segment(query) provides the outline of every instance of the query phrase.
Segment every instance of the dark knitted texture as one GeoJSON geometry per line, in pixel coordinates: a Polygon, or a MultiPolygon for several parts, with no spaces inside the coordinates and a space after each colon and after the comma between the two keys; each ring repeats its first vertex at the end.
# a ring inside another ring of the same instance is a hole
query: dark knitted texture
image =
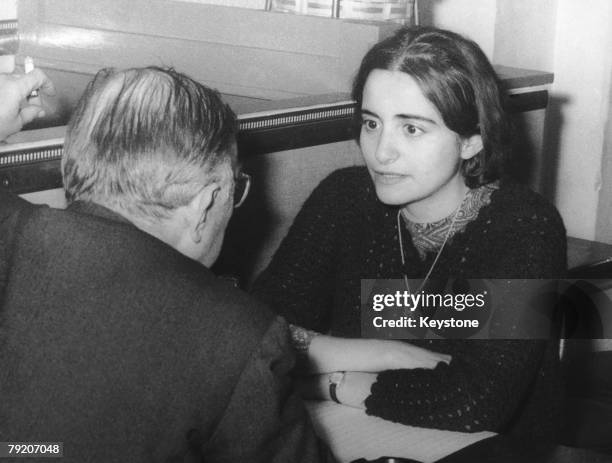
{"type": "MultiPolygon", "coordinates": [[[[396,224],[397,208],[385,206],[377,198],[369,175],[364,167],[351,167],[334,172],[319,185],[306,202],[269,266],[255,283],[253,292],[294,324],[337,336],[360,337],[360,279],[403,278],[396,224]]],[[[393,370],[380,373],[366,401],[367,413],[408,425],[471,432],[485,430],[554,438],[560,385],[558,378],[558,342],[551,341],[496,340],[414,340],[413,344],[452,355],[451,365],[441,365],[434,369],[393,370]]],[[[566,236],[562,221],[556,210],[538,195],[519,185],[502,181],[501,188],[493,193],[490,204],[483,207],[477,218],[447,243],[432,273],[432,278],[551,278],[564,276],[566,269],[566,236]]],[[[405,229],[406,272],[409,278],[423,278],[433,263],[435,253],[428,254],[422,262],[405,229]]]]}

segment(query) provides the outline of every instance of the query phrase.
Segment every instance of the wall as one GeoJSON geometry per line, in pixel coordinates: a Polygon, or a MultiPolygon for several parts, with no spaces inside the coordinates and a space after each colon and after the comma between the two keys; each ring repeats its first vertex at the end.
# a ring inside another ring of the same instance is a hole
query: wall
{"type": "MultiPolygon", "coordinates": [[[[0,0],[0,21],[3,21],[17,18],[17,0],[0,0]]],[[[14,59],[13,55],[3,55],[3,46],[4,45],[0,44],[0,72],[12,72],[14,65],[14,59]]]]}
{"type": "Polygon", "coordinates": [[[610,26],[612,19],[612,3],[607,0],[591,0],[587,3],[568,0],[559,0],[558,4],[554,56],[555,80],[548,127],[547,148],[557,155],[558,163],[556,167],[557,179],[556,203],[563,217],[570,235],[595,240],[599,192],[602,186],[602,165],[611,154],[604,152],[604,141],[605,129],[610,103],[610,79],[612,72],[612,30],[610,26]]]}
{"type": "Polygon", "coordinates": [[[491,60],[498,64],[547,71],[552,71],[552,52],[554,44],[556,5],[558,0],[421,0],[419,4],[421,24],[431,24],[458,32],[476,41],[491,60]]]}
{"type": "Polygon", "coordinates": [[[497,0],[420,0],[418,4],[419,8],[420,24],[433,24],[439,27],[449,29],[462,34],[477,42],[490,59],[492,58],[494,49],[497,0]],[[478,17],[476,25],[474,19],[478,17]]]}
{"type": "Polygon", "coordinates": [[[13,19],[17,17],[17,0],[2,0],[0,3],[0,20],[13,19]]]}
{"type": "MultiPolygon", "coordinates": [[[[602,161],[602,187],[600,191],[600,199],[598,209],[598,218],[596,234],[597,240],[612,243],[612,104],[608,104],[608,109],[607,122],[604,131],[605,135],[603,152],[604,154],[602,161]]],[[[609,95],[612,94],[612,78],[610,84],[609,95]]]]}
{"type": "Polygon", "coordinates": [[[125,15],[127,0],[19,0],[20,56],[30,55],[41,68],[71,72],[75,80],[106,66],[125,67],[155,64],[174,67],[226,94],[268,99],[280,99],[324,93],[346,92],[358,63],[367,50],[397,25],[368,24],[324,18],[258,11],[242,8],[230,8],[193,2],[165,0],[129,0],[131,15],[125,15]]]}
{"type": "Polygon", "coordinates": [[[176,1],[196,3],[201,3],[226,6],[246,8],[253,9],[265,9],[266,1],[264,0],[174,0],[176,1]]]}
{"type": "Polygon", "coordinates": [[[497,8],[495,22],[495,29],[493,62],[505,64],[503,65],[554,72],[553,54],[555,39],[555,28],[558,0],[497,0],[497,8]]]}

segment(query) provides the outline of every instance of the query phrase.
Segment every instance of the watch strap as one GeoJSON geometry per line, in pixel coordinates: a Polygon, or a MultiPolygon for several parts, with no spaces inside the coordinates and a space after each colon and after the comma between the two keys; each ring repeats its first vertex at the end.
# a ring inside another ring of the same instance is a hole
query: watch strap
{"type": "Polygon", "coordinates": [[[329,392],[331,399],[338,404],[342,403],[338,400],[337,391],[338,387],[344,378],[346,372],[333,372],[329,377],[329,392]]]}

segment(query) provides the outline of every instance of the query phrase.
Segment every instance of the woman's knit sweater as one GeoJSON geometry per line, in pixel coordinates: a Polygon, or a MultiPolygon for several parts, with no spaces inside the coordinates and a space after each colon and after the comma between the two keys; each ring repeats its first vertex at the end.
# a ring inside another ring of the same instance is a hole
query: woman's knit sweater
{"type": "MultiPolygon", "coordinates": [[[[397,232],[397,209],[383,205],[377,198],[370,178],[365,168],[351,167],[334,172],[319,185],[306,202],[269,266],[255,283],[254,292],[291,323],[320,332],[346,337],[360,337],[360,279],[401,279],[403,274],[397,232]]],[[[558,344],[552,341],[516,340],[436,340],[409,341],[416,345],[452,355],[451,365],[440,364],[436,369],[393,370],[380,372],[366,402],[366,413],[409,425],[472,432],[483,430],[514,433],[544,438],[553,437],[556,421],[555,414],[560,388],[557,372],[558,344]]],[[[447,243],[432,273],[432,278],[552,278],[564,276],[566,268],[566,238],[563,223],[556,210],[538,195],[518,185],[502,182],[500,189],[493,193],[490,204],[483,206],[477,217],[447,243]]],[[[423,262],[409,239],[404,242],[406,264],[404,269],[409,278],[423,278],[432,265],[436,253],[429,253],[423,262]]]]}

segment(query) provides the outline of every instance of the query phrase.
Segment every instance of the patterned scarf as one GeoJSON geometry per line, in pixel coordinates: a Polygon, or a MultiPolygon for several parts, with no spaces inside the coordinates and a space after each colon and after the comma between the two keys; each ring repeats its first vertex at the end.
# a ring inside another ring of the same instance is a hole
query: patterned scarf
{"type": "MultiPolygon", "coordinates": [[[[424,259],[427,253],[437,251],[442,245],[448,233],[455,214],[454,213],[449,216],[436,222],[426,223],[415,223],[408,220],[402,215],[405,225],[411,236],[414,245],[419,253],[420,257],[424,259]]],[[[476,219],[481,208],[490,203],[492,193],[499,188],[499,182],[493,182],[474,189],[469,189],[458,213],[449,240],[455,234],[464,230],[468,223],[476,219]]]]}

